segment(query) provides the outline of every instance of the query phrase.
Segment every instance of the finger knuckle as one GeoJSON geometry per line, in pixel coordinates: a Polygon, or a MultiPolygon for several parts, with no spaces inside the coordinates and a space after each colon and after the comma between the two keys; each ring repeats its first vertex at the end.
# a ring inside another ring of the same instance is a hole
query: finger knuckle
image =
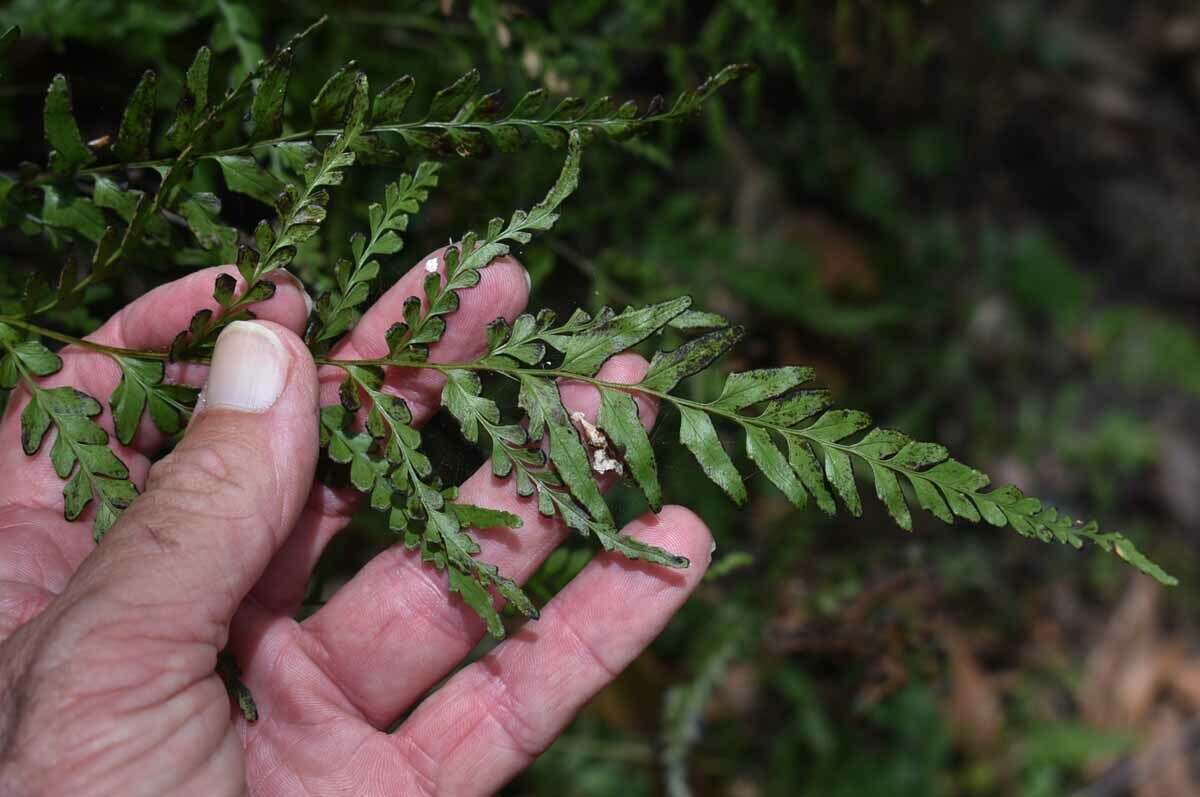
{"type": "Polygon", "coordinates": [[[254,461],[255,452],[248,446],[239,442],[223,441],[219,443],[194,445],[178,449],[151,469],[147,482],[143,521],[155,526],[149,520],[163,511],[172,517],[178,514],[214,517],[229,520],[267,520],[260,515],[263,503],[260,499],[262,492],[274,492],[270,484],[264,489],[260,479],[249,471],[247,464],[254,461]]]}
{"type": "Polygon", "coordinates": [[[238,496],[248,488],[244,464],[250,461],[254,453],[249,446],[234,440],[223,440],[216,442],[207,442],[190,445],[177,449],[151,469],[147,483],[147,491],[166,488],[172,490],[195,488],[209,492],[220,491],[223,496],[238,496]]]}
{"type": "Polygon", "coordinates": [[[502,680],[497,680],[496,688],[492,692],[492,699],[484,702],[483,709],[515,752],[531,761],[539,756],[548,746],[549,740],[545,731],[531,717],[536,716],[513,689],[508,687],[502,680]]]}

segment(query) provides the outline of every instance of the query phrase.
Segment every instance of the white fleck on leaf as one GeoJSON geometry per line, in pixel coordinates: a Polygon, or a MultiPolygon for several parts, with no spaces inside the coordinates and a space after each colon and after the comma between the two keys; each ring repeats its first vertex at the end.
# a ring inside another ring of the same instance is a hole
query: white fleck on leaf
{"type": "Polygon", "coordinates": [[[614,472],[620,475],[624,475],[624,468],[622,463],[609,454],[609,441],[607,435],[588,420],[582,412],[577,411],[572,413],[570,417],[573,422],[582,429],[583,435],[588,445],[592,450],[592,468],[595,473],[600,474],[614,472]]]}
{"type": "Polygon", "coordinates": [[[609,472],[615,472],[620,475],[624,475],[623,466],[621,462],[609,456],[607,451],[602,448],[597,448],[593,450],[593,457],[592,468],[596,473],[601,474],[609,472]]]}
{"type": "Polygon", "coordinates": [[[608,444],[608,440],[605,434],[593,424],[589,422],[583,413],[578,411],[571,414],[571,420],[581,427],[588,443],[591,447],[605,449],[608,444]]]}

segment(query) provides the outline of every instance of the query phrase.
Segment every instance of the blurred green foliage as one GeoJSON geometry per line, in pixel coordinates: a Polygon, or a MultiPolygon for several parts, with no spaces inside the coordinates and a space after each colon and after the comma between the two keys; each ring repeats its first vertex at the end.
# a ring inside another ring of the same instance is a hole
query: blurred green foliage
{"type": "MultiPolygon", "coordinates": [[[[1059,26],[1037,24],[1059,4],[865,0],[646,0],[638,3],[410,2],[279,3],[16,0],[0,11],[0,23],[23,28],[0,91],[0,162],[40,161],[44,146],[27,132],[39,129],[43,87],[58,70],[97,89],[75,107],[89,138],[100,134],[146,66],[160,69],[159,111],[171,111],[192,52],[207,41],[226,72],[242,73],[268,49],[326,11],[333,15],[293,74],[294,96],[313,96],[330,72],[352,58],[375,80],[410,72],[425,96],[474,65],[511,96],[539,84],[554,93],[638,98],[677,93],[729,61],[753,61],[760,71],[707,110],[703,123],[589,151],[582,197],[551,236],[519,253],[535,277],[535,295],[554,308],[650,302],[685,292],[751,328],[740,366],[812,362],[838,396],[890,424],[943,441],[964,458],[995,467],[1067,508],[1092,507],[1138,531],[1149,554],[1177,563],[1185,582],[1200,572],[1184,529],[1191,520],[1160,488],[1164,446],[1195,443],[1200,380],[1200,319],[1186,298],[1165,297],[1081,245],[1061,219],[1002,183],[990,110],[1015,90],[996,73],[1057,77],[1079,69],[1078,48],[1059,26]]],[[[1137,742],[1131,734],[1092,727],[1073,706],[1084,654],[1075,628],[1062,631],[1055,667],[1030,658],[1031,636],[1055,589],[1086,598],[1097,624],[1116,600],[1125,577],[1106,561],[1084,568],[1072,553],[999,540],[990,530],[923,525],[908,538],[855,524],[797,512],[766,488],[752,507],[738,512],[703,480],[685,454],[670,448],[661,455],[666,494],[686,495],[717,535],[719,570],[645,658],[603,695],[510,792],[514,794],[653,794],[820,795],[1060,795],[1137,742]],[[985,668],[1007,672],[999,731],[984,747],[969,747],[954,716],[955,669],[947,664],[946,626],[974,641],[985,668]]],[[[554,158],[509,158],[449,161],[440,191],[409,229],[409,255],[435,248],[449,220],[462,230],[537,196],[559,167],[554,158]]],[[[378,195],[387,176],[358,171],[332,207],[327,227],[296,261],[307,279],[324,271],[322,239],[341,240],[365,222],[366,202],[339,199],[378,195]]],[[[36,247],[6,239],[0,250],[0,300],[13,298],[25,272],[55,266],[51,239],[36,247]]],[[[311,599],[386,541],[366,522],[330,549],[311,599]]],[[[132,277],[61,322],[83,331],[103,312],[173,275],[162,269],[132,277]]],[[[547,602],[588,560],[589,548],[567,548],[550,558],[529,589],[547,602]]],[[[248,228],[255,210],[231,197],[227,209],[248,228]]],[[[640,507],[631,490],[622,503],[627,517],[640,507]]]]}

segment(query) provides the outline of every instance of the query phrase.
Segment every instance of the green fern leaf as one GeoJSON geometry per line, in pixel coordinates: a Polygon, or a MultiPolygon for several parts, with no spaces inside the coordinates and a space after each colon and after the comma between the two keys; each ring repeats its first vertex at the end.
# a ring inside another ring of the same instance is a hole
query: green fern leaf
{"type": "Polygon", "coordinates": [[[461,112],[481,80],[478,70],[473,69],[436,93],[426,116],[426,121],[441,122],[448,121],[454,118],[461,112]]]}
{"type": "Polygon", "coordinates": [[[267,65],[251,104],[251,117],[253,125],[252,140],[261,140],[275,137],[282,131],[284,106],[294,53],[291,48],[285,48],[267,65]]]}
{"type": "Polygon", "coordinates": [[[743,480],[721,443],[711,419],[704,411],[686,406],[680,405],[680,441],[694,456],[707,476],[724,491],[739,506],[747,501],[747,493],[743,480]]]}
{"type": "Polygon", "coordinates": [[[415,88],[415,80],[410,76],[406,75],[396,80],[383,89],[374,99],[372,107],[372,118],[375,124],[382,125],[396,124],[400,122],[408,102],[415,88]]]}
{"type": "Polygon", "coordinates": [[[182,385],[164,384],[165,368],[163,362],[156,360],[143,360],[129,357],[113,356],[121,370],[122,377],[110,400],[115,432],[118,440],[128,446],[135,436],[142,417],[148,409],[152,423],[165,435],[174,436],[184,428],[194,409],[198,393],[197,389],[182,385]]]}
{"type": "Polygon", "coordinates": [[[40,217],[46,225],[60,231],[67,230],[72,231],[77,237],[94,243],[99,242],[105,233],[106,222],[103,214],[94,202],[70,192],[69,189],[61,190],[56,186],[45,185],[40,187],[43,193],[43,205],[40,217]]]}
{"type": "Polygon", "coordinates": [[[237,229],[220,223],[221,201],[216,195],[206,192],[198,192],[189,196],[178,204],[178,210],[201,247],[212,252],[216,262],[225,263],[233,261],[236,257],[238,233],[237,229]]]}
{"type": "Polygon", "coordinates": [[[62,368],[62,360],[37,340],[20,340],[15,330],[6,326],[0,326],[0,342],[4,343],[6,352],[0,363],[0,388],[11,389],[19,383],[21,374],[27,374],[34,377],[43,377],[55,374],[62,368]]]}
{"type": "Polygon", "coordinates": [[[593,477],[591,462],[577,430],[567,415],[556,384],[551,379],[522,376],[517,404],[528,413],[530,438],[535,441],[548,437],[549,457],[557,472],[574,496],[588,512],[592,519],[606,526],[614,525],[611,513],[593,477]]]}
{"type": "Polygon", "coordinates": [[[749,458],[759,469],[788,499],[792,504],[799,508],[804,508],[807,503],[807,494],[787,460],[771,438],[770,433],[761,427],[747,426],[744,429],[746,436],[746,451],[749,458]]]}
{"type": "Polygon", "coordinates": [[[337,289],[319,300],[316,309],[316,322],[308,335],[310,342],[320,343],[333,340],[355,325],[361,316],[360,307],[368,300],[373,284],[380,274],[380,264],[374,257],[394,254],[402,249],[403,241],[400,235],[406,230],[410,216],[416,213],[438,181],[438,164],[423,161],[413,175],[406,174],[386,188],[384,205],[372,204],[369,209],[370,238],[357,234],[351,241],[354,261],[342,260],[335,270],[337,289]]]}
{"type": "Polygon", "coordinates": [[[277,178],[257,163],[253,157],[242,155],[212,156],[221,170],[229,190],[246,195],[263,203],[274,206],[284,188],[284,184],[277,178]]]}
{"type": "Polygon", "coordinates": [[[54,77],[50,85],[44,105],[44,128],[46,140],[51,148],[50,167],[56,174],[67,175],[95,161],[95,156],[84,141],[74,116],[69,87],[65,76],[59,74],[54,77]]]}
{"type": "Polygon", "coordinates": [[[488,529],[501,528],[516,529],[522,527],[523,523],[520,517],[509,512],[455,502],[447,505],[451,512],[464,527],[470,527],[478,529],[488,529]]]}
{"type": "Polygon", "coordinates": [[[604,431],[615,446],[629,467],[630,473],[645,495],[651,509],[658,512],[662,505],[662,492],[657,473],[657,464],[649,438],[639,417],[637,404],[629,394],[616,390],[604,388],[600,390],[601,402],[597,420],[598,427],[604,431]]]}
{"type": "Polygon", "coordinates": [[[148,152],[156,98],[157,74],[148,69],[143,75],[125,109],[113,149],[115,157],[122,161],[131,161],[145,156],[148,152]]]}
{"type": "Polygon", "coordinates": [[[495,320],[488,326],[488,357],[485,361],[494,361],[497,365],[510,364],[514,362],[529,365],[538,365],[545,358],[546,346],[543,340],[553,327],[555,316],[551,311],[544,310],[535,315],[523,314],[517,318],[511,326],[502,317],[495,320]]]}
{"type": "Polygon", "coordinates": [[[207,47],[200,47],[186,74],[184,90],[177,105],[175,118],[166,133],[166,138],[175,149],[180,150],[185,149],[191,141],[196,128],[208,108],[211,59],[211,50],[207,47]]]}
{"type": "Polygon", "coordinates": [[[421,305],[414,303],[411,317],[406,318],[406,326],[393,354],[401,348],[407,348],[412,356],[423,358],[426,345],[440,339],[445,327],[443,317],[458,308],[457,291],[478,285],[481,270],[497,258],[508,254],[512,242],[523,244],[531,240],[533,231],[550,230],[558,217],[557,209],[578,187],[582,151],[580,137],[573,134],[567,157],[558,178],[544,199],[527,212],[519,210],[514,212],[507,225],[500,219],[493,219],[482,239],[471,233],[464,237],[461,243],[448,249],[444,256],[446,274],[444,284],[439,274],[430,274],[425,286],[427,301],[425,315],[417,315],[421,305]]]}
{"type": "Polygon", "coordinates": [[[568,323],[560,334],[548,336],[547,342],[565,354],[560,370],[584,376],[593,376],[609,357],[626,350],[639,343],[664,326],[674,317],[688,308],[691,301],[689,297],[680,298],[638,309],[630,308],[618,315],[606,308],[591,318],[580,312],[568,323]]]}
{"type": "MultiPolygon", "coordinates": [[[[742,327],[724,327],[716,330],[688,342],[671,352],[658,352],[653,358],[646,374],[640,383],[643,388],[668,393],[682,380],[703,370],[733,347],[744,333],[742,327]]],[[[672,318],[668,326],[676,319],[672,318]]]]}
{"type": "Polygon", "coordinates": [[[350,61],[331,76],[322,87],[310,105],[310,112],[313,129],[340,123],[345,117],[347,104],[355,90],[358,73],[355,61],[350,61]]]}
{"type": "Polygon", "coordinates": [[[480,420],[495,425],[500,423],[500,411],[493,400],[482,397],[482,385],[478,375],[471,371],[461,370],[451,370],[446,373],[446,382],[442,394],[442,403],[459,422],[464,436],[469,441],[476,444],[479,440],[480,420]]]}
{"type": "Polygon", "coordinates": [[[23,443],[27,454],[32,455],[39,450],[47,430],[52,424],[57,432],[50,454],[50,459],[58,476],[68,482],[64,490],[64,515],[68,521],[76,520],[94,500],[97,504],[93,533],[97,541],[106,533],[137,496],[137,490],[130,481],[128,469],[108,447],[108,434],[92,420],[102,412],[102,406],[88,395],[69,387],[45,389],[31,385],[31,399],[22,415],[23,443]]]}
{"type": "MultiPolygon", "coordinates": [[[[492,588],[516,610],[535,618],[537,610],[515,582],[500,575],[497,569],[475,558],[480,549],[465,528],[519,527],[520,519],[510,513],[451,502],[455,491],[443,491],[432,476],[432,464],[420,450],[421,436],[410,426],[411,416],[403,401],[382,393],[383,372],[376,367],[347,366],[347,381],[343,388],[343,405],[322,409],[322,443],[333,461],[351,465],[351,481],[358,490],[370,494],[373,509],[390,511],[389,524],[396,533],[403,534],[407,546],[421,548],[422,556],[440,569],[448,569],[451,589],[485,620],[490,633],[502,638],[504,629],[488,588],[492,588]],[[359,407],[359,390],[370,402],[366,423],[367,434],[348,433],[352,413],[359,407]]],[[[475,388],[460,375],[455,381],[469,395],[475,388]]]]}
{"type": "Polygon", "coordinates": [[[10,325],[0,324],[0,345],[5,353],[0,358],[0,388],[9,389],[23,383],[31,398],[21,414],[21,441],[24,452],[31,456],[39,451],[51,426],[57,431],[49,457],[57,475],[67,482],[64,492],[64,513],[67,520],[76,520],[93,500],[98,504],[94,524],[94,537],[98,540],[107,532],[137,495],[125,464],[108,448],[109,436],[93,419],[103,411],[101,405],[87,394],[70,387],[42,388],[36,380],[57,373],[62,367],[62,360],[37,340],[23,340],[10,325]]]}
{"type": "Polygon", "coordinates": [[[725,410],[736,411],[782,395],[811,380],[816,373],[810,368],[798,367],[783,367],[730,374],[725,383],[721,394],[712,405],[725,410]]]}
{"type": "Polygon", "coordinates": [[[836,503],[827,486],[821,467],[808,442],[789,435],[786,439],[788,448],[788,461],[804,487],[815,499],[817,506],[828,515],[834,515],[837,510],[836,503]]]}
{"type": "MultiPolygon", "coordinates": [[[[687,567],[686,559],[619,533],[593,479],[586,452],[572,423],[568,418],[552,378],[530,375],[523,378],[519,402],[530,414],[529,433],[522,426],[501,423],[499,410],[494,401],[481,395],[481,383],[473,373],[459,369],[446,371],[448,380],[443,392],[443,404],[459,422],[467,439],[477,442],[482,431],[490,437],[493,473],[500,478],[513,477],[518,496],[537,496],[539,513],[549,517],[558,516],[567,527],[598,540],[606,550],[616,550],[628,556],[672,567],[687,567]],[[548,458],[540,449],[527,447],[530,439],[536,440],[550,437],[548,458]]],[[[633,423],[639,423],[633,409],[633,423]]],[[[624,442],[627,457],[630,446],[624,442]]]]}

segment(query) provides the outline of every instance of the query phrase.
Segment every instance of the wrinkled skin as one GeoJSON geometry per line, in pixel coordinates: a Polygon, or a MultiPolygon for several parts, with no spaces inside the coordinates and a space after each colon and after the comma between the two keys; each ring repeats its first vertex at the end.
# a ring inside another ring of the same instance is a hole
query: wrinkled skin
{"type": "MultiPolygon", "coordinates": [[[[308,315],[303,292],[281,274],[278,292],[256,310],[291,353],[286,385],[276,405],[261,415],[216,408],[198,414],[178,447],[152,466],[165,441],[146,421],[130,448],[117,447],[143,494],[99,546],[93,546],[87,522],[67,523],[62,518],[62,487],[45,454],[26,458],[19,449],[20,415],[28,396],[16,393],[0,426],[0,735],[0,795],[487,794],[501,787],[548,746],[585,702],[612,679],[655,637],[701,579],[712,545],[705,526],[687,510],[674,506],[633,522],[626,532],[690,558],[692,568],[678,572],[600,554],[534,621],[427,696],[485,633],[481,624],[446,588],[445,579],[399,545],[379,555],[304,623],[293,620],[316,560],[356,507],[355,496],[316,484],[318,406],[336,401],[337,370],[317,369],[298,337],[308,315]],[[228,643],[260,708],[261,720],[249,725],[233,707],[213,666],[228,643]]],[[[523,529],[479,532],[483,558],[518,580],[526,579],[567,532],[483,466],[462,487],[462,501],[509,510],[524,519],[523,529]]],[[[91,337],[108,345],[162,350],[199,307],[212,307],[212,284],[220,269],[209,269],[158,289],[130,305],[91,337]]],[[[520,264],[503,259],[484,271],[481,285],[462,294],[462,305],[431,357],[445,362],[471,358],[483,351],[485,325],[498,315],[513,319],[525,306],[529,284],[520,264]]],[[[388,291],[333,353],[342,359],[384,354],[384,334],[426,275],[419,266],[388,291]]],[[[105,401],[120,375],[106,356],[70,347],[62,352],[65,369],[45,384],[72,384],[105,401]]],[[[419,424],[436,412],[442,378],[430,369],[390,372],[387,389],[405,398],[419,424]]],[[[604,365],[601,378],[634,383],[647,367],[636,355],[620,355],[604,365]]],[[[566,408],[594,417],[599,396],[584,384],[561,385],[566,408]]],[[[202,386],[206,368],[174,365],[169,378],[202,386]]],[[[648,425],[658,408],[642,402],[640,413],[648,425]]]]}

